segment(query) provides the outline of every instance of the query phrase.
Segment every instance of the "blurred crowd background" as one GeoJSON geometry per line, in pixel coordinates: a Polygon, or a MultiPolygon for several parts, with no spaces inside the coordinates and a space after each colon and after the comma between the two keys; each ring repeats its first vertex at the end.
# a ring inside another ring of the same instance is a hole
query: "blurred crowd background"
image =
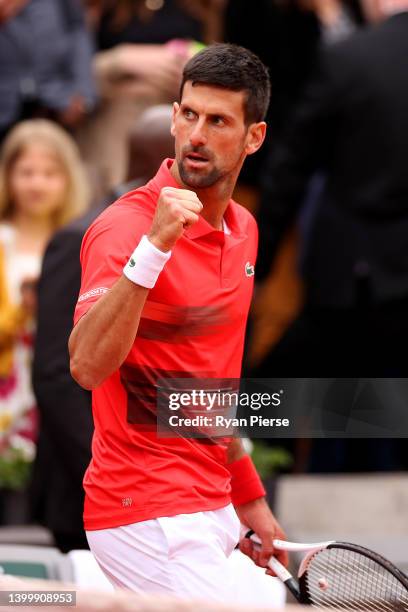
{"type": "MultiPolygon", "coordinates": [[[[174,155],[170,131],[171,103],[177,99],[183,64],[204,45],[220,40],[243,45],[256,52],[270,69],[272,88],[267,144],[245,164],[234,198],[257,215],[260,231],[257,287],[249,329],[244,374],[257,377],[403,377],[407,376],[408,301],[408,0],[68,0],[0,0],[0,525],[37,522],[49,527],[60,550],[87,547],[82,528],[82,477],[90,458],[92,423],[89,393],[79,388],[70,376],[67,346],[80,279],[79,251],[84,231],[101,210],[125,192],[143,184],[154,175],[162,159],[174,155]]],[[[286,440],[255,446],[261,464],[290,473],[405,471],[408,467],[408,452],[403,440],[286,440]]]]}

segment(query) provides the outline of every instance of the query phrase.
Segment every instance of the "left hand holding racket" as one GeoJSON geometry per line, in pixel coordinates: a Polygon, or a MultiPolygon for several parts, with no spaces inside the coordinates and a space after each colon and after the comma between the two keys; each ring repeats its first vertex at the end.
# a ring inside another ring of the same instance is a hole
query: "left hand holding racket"
{"type": "Polygon", "coordinates": [[[285,567],[288,565],[288,553],[283,550],[278,550],[273,547],[273,539],[285,540],[286,536],[284,532],[271,511],[265,499],[263,497],[241,505],[235,508],[238,516],[242,524],[248,526],[252,531],[256,533],[261,542],[261,547],[255,545],[253,541],[248,538],[243,538],[240,542],[240,551],[248,556],[259,566],[267,569],[266,573],[275,575],[273,571],[267,567],[271,556],[275,556],[285,567]]]}

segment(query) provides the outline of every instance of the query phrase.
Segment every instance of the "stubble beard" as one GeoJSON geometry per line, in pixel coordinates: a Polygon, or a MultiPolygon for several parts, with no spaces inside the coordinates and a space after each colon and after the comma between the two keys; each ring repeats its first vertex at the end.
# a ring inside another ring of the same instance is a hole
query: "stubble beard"
{"type": "Polygon", "coordinates": [[[181,179],[185,185],[191,188],[196,189],[201,189],[208,188],[213,186],[217,183],[223,178],[223,174],[218,168],[214,167],[211,171],[206,174],[201,174],[200,171],[195,172],[193,171],[187,171],[182,160],[178,162],[178,168],[181,179]]]}

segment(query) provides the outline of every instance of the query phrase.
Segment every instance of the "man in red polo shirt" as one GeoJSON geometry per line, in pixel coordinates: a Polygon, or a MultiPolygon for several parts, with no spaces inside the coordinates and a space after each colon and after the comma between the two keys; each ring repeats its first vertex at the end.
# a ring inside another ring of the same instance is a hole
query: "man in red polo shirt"
{"type": "MultiPolygon", "coordinates": [[[[253,465],[238,440],[216,444],[181,437],[157,438],[156,389],[159,378],[240,378],[245,328],[252,292],[257,243],[257,227],[250,213],[230,199],[245,157],[257,151],[264,140],[270,87],[267,71],[258,58],[246,49],[230,45],[214,45],[197,54],[184,68],[180,104],[174,103],[172,133],[175,138],[176,160],[165,160],[155,177],[146,186],[124,195],[95,221],[84,237],[81,254],[83,276],[70,343],[72,375],[83,387],[93,390],[94,435],[91,462],[84,479],[86,495],[84,518],[89,544],[102,569],[115,585],[135,590],[228,601],[231,587],[227,559],[239,539],[239,520],[255,531],[263,542],[260,553],[247,541],[240,547],[263,567],[273,552],[272,538],[284,535],[265,502],[263,487],[253,465]]],[[[283,553],[275,553],[285,562],[283,553]]]]}

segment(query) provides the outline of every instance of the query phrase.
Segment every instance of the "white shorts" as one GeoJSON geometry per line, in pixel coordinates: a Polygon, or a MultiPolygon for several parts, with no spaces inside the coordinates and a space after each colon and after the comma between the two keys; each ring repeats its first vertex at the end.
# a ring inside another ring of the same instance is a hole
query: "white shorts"
{"type": "Polygon", "coordinates": [[[115,588],[124,588],[134,592],[167,595],[185,599],[202,600],[241,605],[258,605],[270,608],[281,607],[285,601],[285,589],[278,579],[265,575],[265,570],[258,567],[246,556],[234,549],[239,539],[240,524],[234,508],[231,504],[222,509],[155,519],[115,528],[87,532],[88,541],[93,555],[106,576],[115,588]]]}

